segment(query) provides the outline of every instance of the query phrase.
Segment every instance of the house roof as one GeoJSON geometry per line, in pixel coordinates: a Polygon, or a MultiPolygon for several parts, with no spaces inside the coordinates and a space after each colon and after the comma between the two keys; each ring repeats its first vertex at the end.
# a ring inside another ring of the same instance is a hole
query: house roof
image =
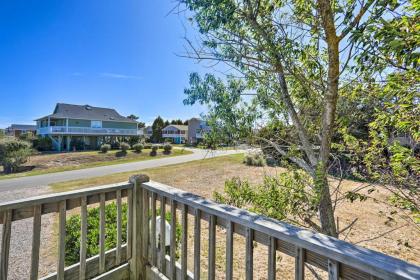
{"type": "Polygon", "coordinates": [[[128,122],[133,123],[137,123],[137,121],[121,116],[115,109],[96,107],[88,105],[78,105],[61,103],[57,103],[55,108],[53,114],[43,117],[64,118],[85,119],[89,120],[110,121],[128,122]]]}
{"type": "Polygon", "coordinates": [[[11,126],[7,129],[20,130],[36,130],[36,125],[17,124],[11,124],[11,126]]]}
{"type": "Polygon", "coordinates": [[[179,130],[188,130],[188,126],[186,125],[175,125],[171,124],[167,126],[162,129],[166,129],[170,127],[174,127],[178,129],[179,130]]]}

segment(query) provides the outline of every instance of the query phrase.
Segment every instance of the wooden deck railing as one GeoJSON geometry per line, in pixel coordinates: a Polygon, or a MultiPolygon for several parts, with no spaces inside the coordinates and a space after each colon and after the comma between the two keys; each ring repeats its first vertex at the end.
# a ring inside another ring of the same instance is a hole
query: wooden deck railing
{"type": "Polygon", "coordinates": [[[254,241],[267,246],[267,258],[268,266],[265,279],[281,279],[281,275],[276,275],[276,254],[280,252],[295,258],[295,279],[305,279],[305,266],[309,264],[327,272],[328,279],[420,279],[420,267],[395,258],[320,234],[305,230],[237,208],[216,203],[198,196],[158,183],[149,181],[146,175],[132,176],[129,182],[109,185],[9,202],[0,204],[0,223],[3,224],[0,258],[0,280],[7,279],[8,269],[11,232],[11,226],[14,221],[33,217],[33,234],[30,279],[38,279],[41,223],[42,215],[54,212],[58,214],[59,223],[57,265],[56,272],[41,279],[200,279],[203,275],[200,249],[202,236],[201,221],[208,221],[208,253],[206,262],[207,279],[216,279],[216,238],[221,238],[216,233],[216,228],[221,227],[225,229],[226,264],[225,279],[233,279],[234,233],[245,237],[245,279],[253,279],[254,241]],[[65,268],[65,247],[66,211],[80,207],[81,219],[80,262],[65,268]],[[99,226],[99,255],[86,259],[87,231],[87,207],[92,204],[99,204],[100,221],[99,226]],[[105,252],[105,201],[115,200],[117,207],[117,246],[105,252]],[[188,215],[194,215],[193,263],[190,268],[187,261],[188,247],[188,215]],[[126,197],[128,205],[127,232],[122,233],[122,201],[126,197]],[[166,212],[170,212],[169,250],[166,249],[166,212]],[[181,239],[177,241],[176,232],[178,226],[181,226],[181,239]],[[127,243],[122,244],[122,234],[127,234],[127,243]],[[160,235],[155,235],[156,229],[160,229],[160,235]],[[174,213],[181,212],[179,216],[174,213]]]}

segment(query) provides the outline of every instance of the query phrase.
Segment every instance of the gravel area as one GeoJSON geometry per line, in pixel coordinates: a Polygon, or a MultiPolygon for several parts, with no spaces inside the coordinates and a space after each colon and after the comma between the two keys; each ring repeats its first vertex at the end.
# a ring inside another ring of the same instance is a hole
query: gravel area
{"type": "MultiPolygon", "coordinates": [[[[30,218],[17,221],[12,223],[12,232],[9,257],[9,266],[8,279],[14,280],[29,279],[32,242],[32,227],[33,219],[30,218]]],[[[56,238],[51,238],[51,232],[55,232],[55,214],[42,215],[41,230],[41,245],[40,254],[39,277],[41,277],[55,271],[55,259],[56,254],[55,250],[50,249],[56,247],[52,244],[49,243],[56,238]]],[[[47,185],[35,188],[27,189],[20,189],[16,191],[6,191],[0,192],[0,202],[8,201],[45,194],[51,192],[50,188],[47,185]]],[[[0,228],[0,237],[2,233],[2,225],[0,228]]]]}

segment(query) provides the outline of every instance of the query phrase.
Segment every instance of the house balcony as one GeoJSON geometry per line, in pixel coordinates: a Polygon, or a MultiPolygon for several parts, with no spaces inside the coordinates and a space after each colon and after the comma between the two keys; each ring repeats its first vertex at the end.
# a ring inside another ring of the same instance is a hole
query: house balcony
{"type": "Polygon", "coordinates": [[[162,136],[164,138],[186,138],[186,134],[182,134],[178,133],[174,134],[170,133],[163,133],[162,136]]]}
{"type": "Polygon", "coordinates": [[[107,128],[101,128],[79,127],[53,126],[49,126],[47,127],[41,127],[37,129],[37,134],[40,135],[87,135],[110,136],[133,136],[142,135],[141,131],[134,129],[107,128]]]}

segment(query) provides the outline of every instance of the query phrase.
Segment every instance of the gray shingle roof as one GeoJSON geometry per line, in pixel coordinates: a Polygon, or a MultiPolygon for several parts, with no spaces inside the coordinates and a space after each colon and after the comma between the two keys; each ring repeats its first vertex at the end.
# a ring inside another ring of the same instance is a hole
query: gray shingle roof
{"type": "Polygon", "coordinates": [[[167,126],[162,129],[164,130],[170,127],[174,127],[178,129],[179,130],[188,130],[188,126],[186,125],[175,125],[171,124],[167,126]]]}
{"type": "Polygon", "coordinates": [[[17,124],[11,124],[10,129],[19,130],[36,130],[36,125],[17,124]]]}
{"type": "Polygon", "coordinates": [[[61,103],[57,103],[54,112],[48,117],[59,118],[65,118],[84,119],[91,120],[110,121],[129,122],[133,123],[137,123],[136,121],[122,116],[114,109],[97,107],[92,106],[88,105],[78,105],[61,103]]]}

